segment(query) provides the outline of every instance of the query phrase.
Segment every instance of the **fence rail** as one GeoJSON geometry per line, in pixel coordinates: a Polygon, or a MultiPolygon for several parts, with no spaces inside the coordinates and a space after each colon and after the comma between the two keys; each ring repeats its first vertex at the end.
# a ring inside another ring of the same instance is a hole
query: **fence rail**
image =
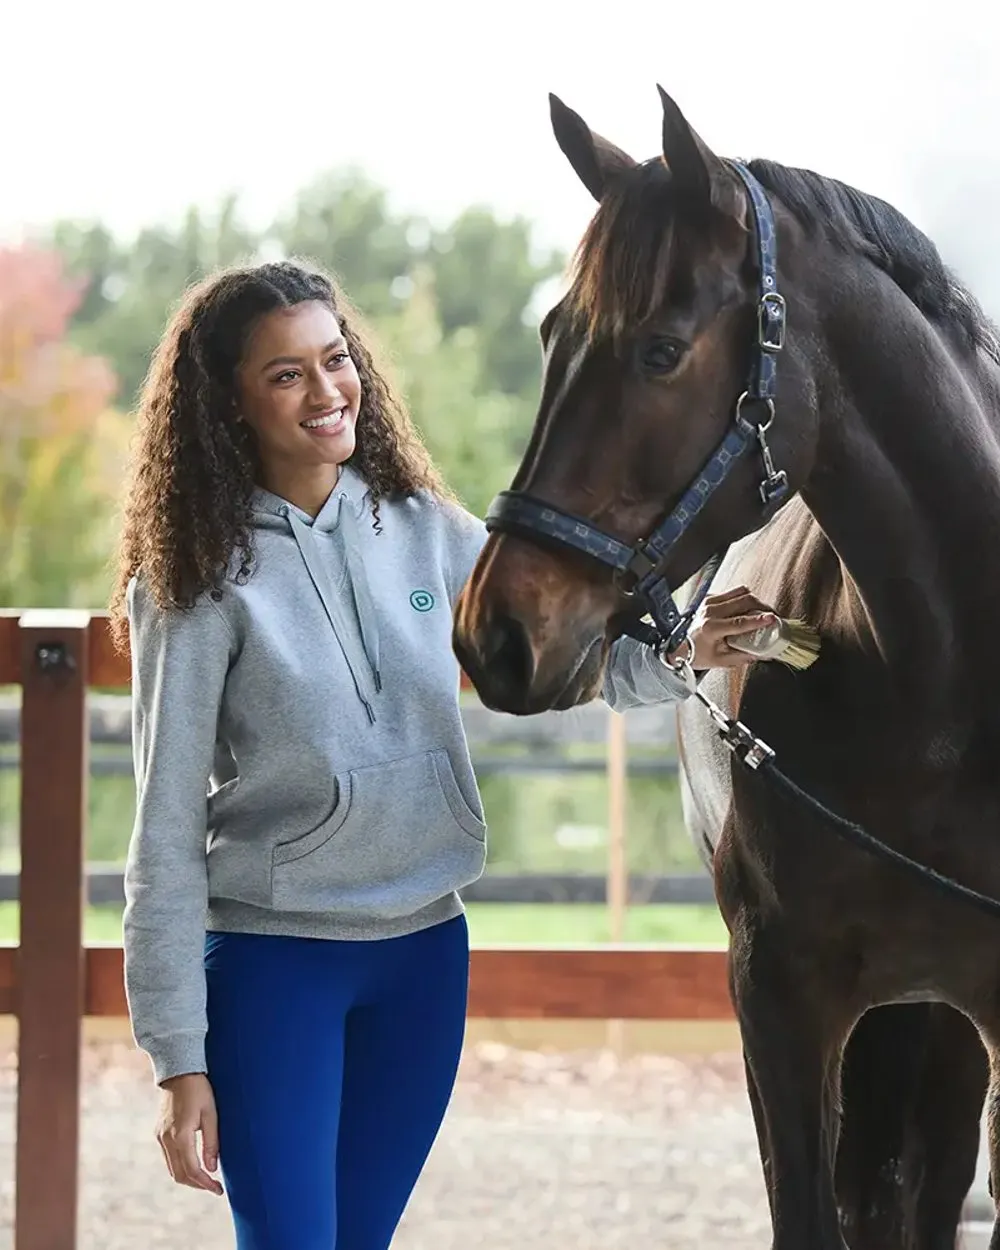
{"type": "MultiPolygon", "coordinates": [[[[109,887],[109,873],[84,861],[85,821],[94,717],[112,714],[104,695],[88,694],[89,688],[121,688],[129,683],[128,663],[113,651],[103,617],[97,613],[0,611],[0,686],[20,686],[20,698],[5,699],[3,715],[16,714],[15,737],[19,739],[21,872],[1,879],[20,896],[20,944],[0,946],[0,1013],[17,1015],[19,1044],[14,1250],[74,1250],[77,1244],[81,1022],[84,1016],[125,1016],[121,948],[82,943],[83,908],[93,891],[109,887]]],[[[494,945],[472,951],[469,1015],[491,1018],[710,1020],[731,1018],[724,948],[605,946],[540,948],[494,945]]],[[[607,724],[584,710],[558,717],[480,719],[496,742],[534,734],[537,749],[567,734],[579,741],[581,728],[603,741],[607,724]]],[[[670,742],[661,708],[629,713],[629,731],[658,723],[661,747],[670,742]]],[[[619,899],[628,885],[620,864],[612,883],[619,899]]],[[[621,779],[621,737],[615,739],[616,785],[621,779]]],[[[483,711],[472,705],[468,709],[473,721],[483,711]]]]}
{"type": "MultiPolygon", "coordinates": [[[[487,872],[483,877],[463,890],[462,897],[468,903],[537,904],[606,904],[609,900],[607,876],[597,874],[547,873],[521,873],[511,874],[487,872]]],[[[715,898],[712,880],[704,873],[661,875],[633,874],[627,882],[627,903],[668,905],[711,904],[715,898]]],[[[90,905],[111,905],[124,903],[123,872],[119,865],[87,864],[85,870],[85,900],[90,905]]],[[[0,902],[18,901],[20,893],[20,874],[15,872],[0,873],[0,902]]]]}

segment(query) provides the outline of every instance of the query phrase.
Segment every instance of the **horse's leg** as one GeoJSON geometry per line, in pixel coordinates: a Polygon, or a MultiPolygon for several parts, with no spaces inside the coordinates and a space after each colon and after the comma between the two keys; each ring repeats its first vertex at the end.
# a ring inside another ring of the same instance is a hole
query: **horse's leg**
{"type": "Polygon", "coordinates": [[[834,1193],[833,1169],[839,1120],[839,1081],[841,1049],[854,1021],[853,1010],[838,997],[817,966],[803,960],[794,943],[777,926],[764,928],[745,911],[734,928],[730,951],[731,981],[749,1074],[759,1100],[764,1132],[757,1131],[772,1212],[773,1250],[845,1250],[834,1193]]]}
{"type": "Polygon", "coordinates": [[[962,1014],[944,1005],[915,1004],[878,1007],[861,1018],[847,1046],[842,1074],[843,1121],[837,1160],[837,1191],[846,1239],[853,1250],[954,1250],[964,1202],[975,1175],[978,1154],[979,1128],[988,1075],[987,1056],[975,1026],[962,1014]]]}
{"type": "MultiPolygon", "coordinates": [[[[771,1197],[770,1166],[770,1152],[767,1134],[767,1126],[763,1106],[752,1068],[745,1047],[743,1055],[748,1098],[750,1104],[755,1127],[764,1182],[769,1202],[771,1197]]],[[[734,963],[730,960],[728,969],[730,994],[735,1004],[737,1000],[737,991],[734,978],[734,963]]]]}
{"type": "Polygon", "coordinates": [[[906,1177],[903,1161],[908,1129],[916,1098],[927,1039],[929,1008],[928,1004],[877,1006],[859,1019],[845,1049],[841,1081],[842,1122],[836,1164],[836,1189],[845,1237],[852,1250],[908,1250],[906,1177]]]}
{"type": "Polygon", "coordinates": [[[913,1250],[954,1250],[965,1202],[975,1177],[978,1160],[981,1118],[990,1075],[988,1056],[975,1025],[961,1013],[941,1004],[930,1007],[925,1055],[921,1070],[906,1162],[909,1188],[915,1192],[915,1207],[912,1214],[913,1250]]]}
{"type": "Polygon", "coordinates": [[[744,1060],[748,1097],[751,1106],[758,1142],[759,1154],[769,1204],[771,1199],[770,1160],[770,1149],[768,1141],[766,1120],[757,1084],[745,1050],[744,1051],[744,1060]]]}
{"type": "Polygon", "coordinates": [[[990,1242],[990,1250],[1000,1250],[1000,1195],[998,1191],[997,1178],[1000,1174],[1000,1017],[987,1021],[980,1021],[989,1056],[990,1073],[986,1104],[987,1111],[986,1124],[991,1190],[995,1211],[994,1225],[990,1242]]]}

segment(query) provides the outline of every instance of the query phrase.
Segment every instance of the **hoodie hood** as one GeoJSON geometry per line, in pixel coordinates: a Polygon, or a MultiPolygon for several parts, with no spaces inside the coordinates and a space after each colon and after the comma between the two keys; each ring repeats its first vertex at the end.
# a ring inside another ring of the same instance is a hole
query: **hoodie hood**
{"type": "Polygon", "coordinates": [[[315,518],[288,501],[262,488],[256,488],[251,501],[253,523],[256,529],[286,534],[293,540],[350,669],[358,697],[365,706],[370,722],[375,723],[375,697],[381,689],[380,646],[378,620],[359,542],[359,522],[368,510],[369,487],[356,471],[345,464],[336,485],[315,518]],[[330,541],[338,544],[347,573],[349,596],[337,595],[329,577],[320,544],[330,541]]]}

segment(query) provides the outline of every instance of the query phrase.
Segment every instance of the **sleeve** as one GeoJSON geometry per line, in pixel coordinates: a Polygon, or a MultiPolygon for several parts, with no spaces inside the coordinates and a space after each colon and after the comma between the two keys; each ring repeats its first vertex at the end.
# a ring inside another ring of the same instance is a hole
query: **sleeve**
{"type": "Polygon", "coordinates": [[[483,521],[461,507],[449,505],[447,529],[447,581],[450,601],[453,607],[470,574],[489,535],[483,521]]]}
{"type": "Polygon", "coordinates": [[[132,743],[136,791],[135,819],[126,859],[123,934],[126,992],[135,1043],[149,1055],[157,1084],[177,1074],[205,1072],[206,996],[203,964],[207,899],[207,796],[225,679],[234,653],[233,636],[222,614],[207,597],[188,610],[161,611],[141,583],[132,579],[128,599],[132,665],[132,743]]]}
{"type": "Polygon", "coordinates": [[[624,712],[633,707],[683,701],[691,694],[691,689],[684,680],[659,659],[651,647],[627,635],[619,638],[612,644],[606,669],[602,698],[614,712],[624,712]]]}

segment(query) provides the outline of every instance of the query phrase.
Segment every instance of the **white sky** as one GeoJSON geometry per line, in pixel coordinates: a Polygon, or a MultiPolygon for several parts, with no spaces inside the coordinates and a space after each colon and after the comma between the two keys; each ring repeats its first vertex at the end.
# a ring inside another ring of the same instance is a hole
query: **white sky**
{"type": "Polygon", "coordinates": [[[537,220],[541,239],[572,247],[593,207],[553,142],[546,93],[552,89],[601,131],[639,157],[658,151],[660,116],[655,82],[662,82],[706,141],[724,155],[771,157],[843,178],[891,200],[933,235],[976,288],[976,266],[993,257],[1000,278],[1000,77],[990,62],[1000,44],[1000,7],[985,0],[894,2],[759,0],[624,0],[596,5],[584,0],[510,0],[489,4],[442,0],[355,0],[349,5],[311,0],[163,0],[51,0],[47,4],[0,0],[0,238],[15,239],[23,228],[62,216],[99,216],[122,231],[174,217],[193,201],[211,209],[227,190],[239,191],[249,220],[266,219],[319,171],[355,161],[388,186],[396,202],[441,218],[476,200],[537,220]],[[970,203],[973,189],[989,197],[982,206],[970,203]]]}

